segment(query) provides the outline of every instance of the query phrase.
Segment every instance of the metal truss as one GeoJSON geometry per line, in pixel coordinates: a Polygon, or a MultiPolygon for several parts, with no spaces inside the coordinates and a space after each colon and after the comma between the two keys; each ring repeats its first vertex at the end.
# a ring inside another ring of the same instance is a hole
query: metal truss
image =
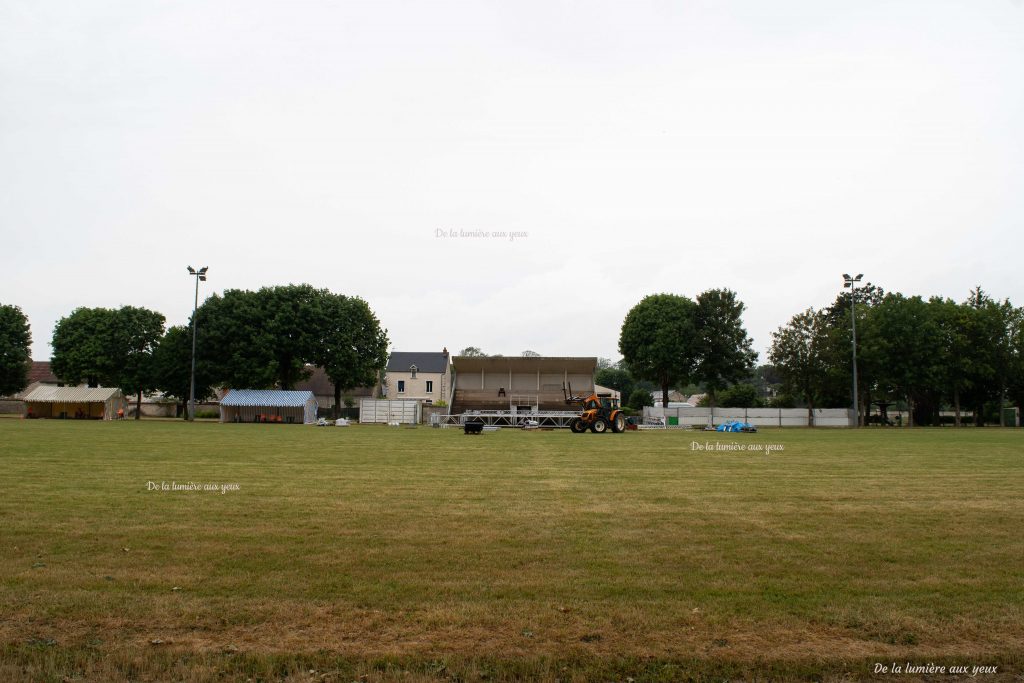
{"type": "Polygon", "coordinates": [[[570,411],[522,412],[514,411],[472,411],[466,413],[447,415],[436,415],[432,417],[432,422],[444,426],[452,425],[457,426],[462,426],[468,421],[481,422],[489,426],[516,427],[525,427],[529,422],[536,423],[536,427],[563,428],[568,428],[571,420],[579,416],[580,412],[570,411]]]}

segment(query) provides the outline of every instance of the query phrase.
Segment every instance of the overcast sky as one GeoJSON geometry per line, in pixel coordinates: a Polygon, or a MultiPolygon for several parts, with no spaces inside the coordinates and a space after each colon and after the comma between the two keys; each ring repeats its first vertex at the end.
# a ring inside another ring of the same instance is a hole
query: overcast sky
{"type": "Polygon", "coordinates": [[[366,298],[389,332],[394,349],[412,351],[479,346],[487,353],[617,357],[618,330],[628,309],[651,292],[696,295],[707,288],[732,287],[746,304],[745,322],[763,362],[772,331],[801,309],[828,305],[841,289],[841,273],[859,273],[888,290],[963,299],[975,284],[1024,306],[1021,256],[1024,203],[1024,5],[1018,0],[627,2],[453,2],[2,0],[0,6],[0,303],[19,304],[31,320],[35,359],[47,359],[54,321],[79,306],[145,305],[181,325],[191,314],[193,287],[186,265],[211,267],[201,294],[301,281],[366,298]]]}

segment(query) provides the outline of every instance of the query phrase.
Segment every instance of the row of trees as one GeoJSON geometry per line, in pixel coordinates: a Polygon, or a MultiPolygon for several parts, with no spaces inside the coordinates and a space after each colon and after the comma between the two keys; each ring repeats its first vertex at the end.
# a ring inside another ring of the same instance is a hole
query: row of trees
{"type": "MultiPolygon", "coordinates": [[[[634,408],[649,404],[651,389],[658,388],[667,404],[669,388],[698,387],[707,393],[709,404],[753,405],[759,398],[755,384],[779,384],[783,392],[779,405],[802,403],[811,414],[815,407],[844,407],[851,404],[851,305],[856,313],[860,414],[866,414],[874,402],[904,402],[911,410],[911,424],[935,424],[940,408],[952,407],[959,425],[961,408],[969,408],[980,425],[987,408],[1008,398],[1017,405],[1024,403],[1024,310],[994,299],[977,287],[964,302],[888,293],[870,283],[854,292],[844,292],[827,309],[802,311],[774,333],[768,364],[752,371],[756,355],[741,320],[744,306],[731,290],[711,289],[694,299],[672,294],[649,295],[629,311],[620,331],[620,363],[600,362],[597,383],[620,390],[634,408]]],[[[335,388],[335,405],[344,391],[373,383],[387,359],[387,336],[365,301],[302,284],[248,291],[232,290],[210,297],[198,310],[197,396],[208,395],[212,386],[291,387],[307,373],[307,364],[324,366],[335,388]]],[[[184,401],[189,393],[192,327],[178,326],[164,330],[164,316],[147,308],[123,307],[119,309],[81,308],[59,322],[53,336],[53,371],[67,381],[116,386],[140,399],[143,391],[159,389],[184,401]]],[[[30,329],[23,313],[16,306],[0,306],[0,395],[23,389],[29,360],[30,329]]],[[[478,347],[466,347],[459,355],[485,355],[478,347]]]]}
{"type": "Polygon", "coordinates": [[[145,308],[126,306],[118,309],[96,308],[79,308],[58,322],[52,340],[53,353],[51,367],[55,375],[73,384],[85,382],[90,386],[119,387],[126,395],[137,395],[137,408],[141,401],[142,393],[156,388],[153,361],[154,353],[164,333],[165,318],[162,314],[145,308]]]}
{"type": "Polygon", "coordinates": [[[940,410],[948,406],[955,412],[954,423],[959,426],[964,405],[973,411],[976,424],[982,423],[987,405],[1000,404],[1008,397],[1019,406],[1024,398],[1024,309],[1014,308],[1008,300],[997,301],[977,287],[963,303],[940,297],[927,298],[885,292],[879,287],[869,284],[855,292],[844,292],[831,306],[820,310],[810,309],[797,314],[775,332],[769,356],[782,381],[783,389],[805,404],[810,412],[814,408],[851,405],[852,348],[851,337],[854,310],[857,335],[858,413],[865,416],[874,402],[904,402],[909,410],[911,424],[937,424],[940,410]]]}
{"type": "Polygon", "coordinates": [[[321,365],[334,386],[336,410],[343,391],[374,384],[387,361],[388,338],[368,304],[359,297],[350,297],[303,284],[263,288],[258,291],[232,290],[207,298],[188,326],[174,326],[164,330],[164,315],[147,309],[126,306],[119,309],[79,308],[57,323],[53,337],[52,371],[67,382],[118,387],[141,403],[142,392],[161,390],[185,403],[190,393],[192,350],[192,323],[197,324],[196,396],[209,396],[215,386],[288,389],[309,375],[308,365],[321,365]]]}
{"type": "Polygon", "coordinates": [[[597,383],[620,390],[632,408],[647,405],[651,388],[659,389],[666,404],[669,388],[707,392],[706,404],[745,407],[769,404],[784,407],[806,405],[810,424],[814,408],[851,406],[852,349],[851,342],[852,314],[856,312],[859,415],[867,415],[877,402],[908,406],[911,424],[938,424],[940,410],[951,409],[959,426],[962,407],[970,408],[978,425],[1006,399],[1017,405],[1024,405],[1024,309],[1015,308],[1008,300],[995,300],[978,287],[962,302],[936,297],[929,299],[887,293],[870,283],[857,290],[841,294],[827,309],[802,311],[774,333],[768,364],[753,368],[756,356],[740,319],[745,307],[730,290],[708,290],[693,300],[674,294],[649,295],[628,313],[622,327],[619,344],[622,360],[599,369],[597,383]],[[769,401],[761,397],[770,388],[782,392],[769,401]]]}
{"type": "Polygon", "coordinates": [[[741,319],[745,307],[733,291],[726,289],[710,289],[700,294],[695,300],[677,294],[659,294],[647,296],[629,311],[621,328],[619,350],[622,355],[621,369],[626,370],[633,378],[650,382],[661,389],[663,405],[668,405],[670,388],[696,383],[701,384],[708,395],[710,405],[714,409],[718,393],[730,386],[749,377],[757,357],[741,319]]]}
{"type": "Polygon", "coordinates": [[[198,362],[204,366],[204,375],[219,384],[230,386],[291,388],[308,374],[307,365],[322,366],[334,386],[336,407],[343,391],[374,384],[388,357],[388,336],[364,299],[336,294],[306,285],[290,285],[253,291],[231,290],[208,298],[197,312],[197,324],[204,341],[198,362]]]}
{"type": "MultiPolygon", "coordinates": [[[[504,357],[503,354],[488,354],[483,352],[479,347],[471,346],[463,348],[457,355],[469,357],[493,357],[497,358],[504,357]]],[[[521,357],[539,357],[542,355],[535,351],[527,349],[521,352],[521,357]]]]}

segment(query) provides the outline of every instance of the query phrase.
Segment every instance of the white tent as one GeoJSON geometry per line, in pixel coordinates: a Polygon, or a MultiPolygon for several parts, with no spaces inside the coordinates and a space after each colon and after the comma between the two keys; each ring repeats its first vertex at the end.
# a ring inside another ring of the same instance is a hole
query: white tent
{"type": "Polygon", "coordinates": [[[124,409],[126,405],[124,397],[118,388],[64,387],[49,385],[40,385],[31,391],[23,398],[26,408],[25,417],[69,419],[101,419],[110,420],[116,418],[118,409],[124,409]]]}
{"type": "Polygon", "coordinates": [[[312,424],[316,422],[318,403],[312,391],[265,390],[232,389],[221,399],[221,422],[263,422],[312,424]]]}

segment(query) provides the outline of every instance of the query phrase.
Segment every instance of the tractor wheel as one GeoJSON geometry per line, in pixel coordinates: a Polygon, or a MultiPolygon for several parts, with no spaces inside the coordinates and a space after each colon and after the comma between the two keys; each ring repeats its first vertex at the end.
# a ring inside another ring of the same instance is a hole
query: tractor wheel
{"type": "Polygon", "coordinates": [[[591,431],[595,433],[605,433],[608,428],[608,423],[602,418],[598,417],[590,426],[591,431]]]}
{"type": "Polygon", "coordinates": [[[619,412],[614,415],[612,422],[611,428],[614,433],[620,433],[625,431],[626,424],[624,415],[620,412],[619,412]]]}
{"type": "Polygon", "coordinates": [[[584,433],[586,430],[586,424],[579,418],[573,418],[570,422],[569,426],[571,431],[574,433],[584,433]]]}

